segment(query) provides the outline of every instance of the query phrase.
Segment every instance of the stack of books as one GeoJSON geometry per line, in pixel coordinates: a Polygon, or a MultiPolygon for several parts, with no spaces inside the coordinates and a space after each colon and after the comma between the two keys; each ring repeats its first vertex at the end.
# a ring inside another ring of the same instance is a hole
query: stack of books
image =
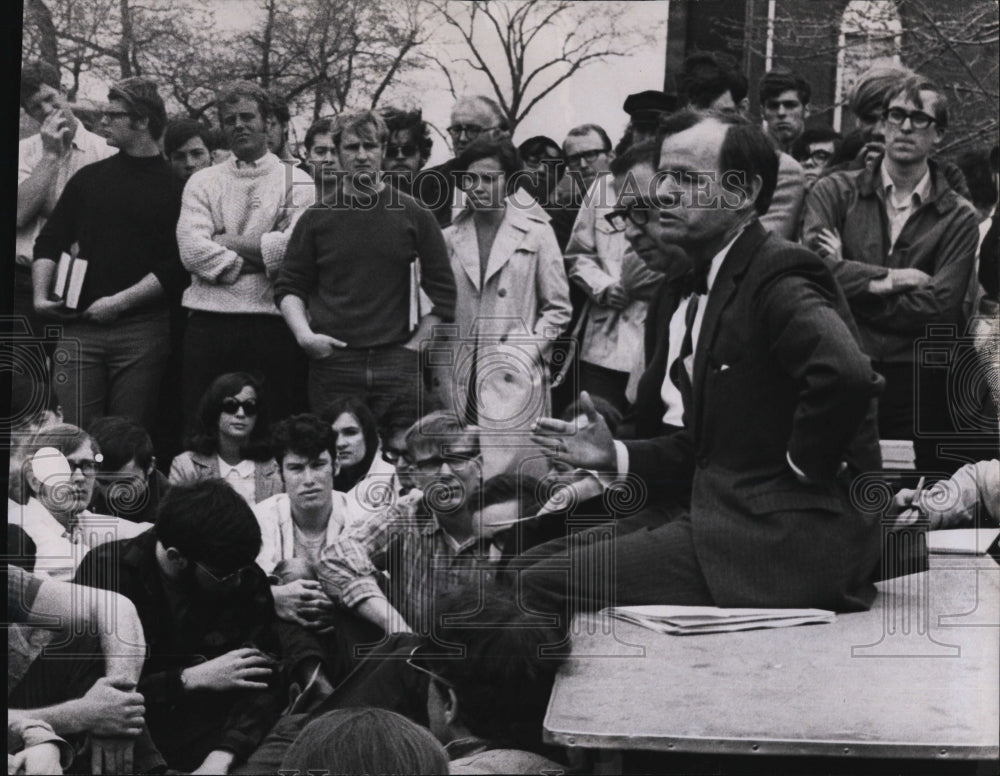
{"type": "Polygon", "coordinates": [[[57,266],[57,272],[53,292],[55,298],[63,301],[67,309],[77,310],[88,265],[88,261],[64,252],[61,256],[57,266]]]}

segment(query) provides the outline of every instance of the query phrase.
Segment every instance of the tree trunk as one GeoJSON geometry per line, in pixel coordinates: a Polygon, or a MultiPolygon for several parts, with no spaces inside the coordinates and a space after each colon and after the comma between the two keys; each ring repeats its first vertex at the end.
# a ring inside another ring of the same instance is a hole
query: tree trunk
{"type": "Polygon", "coordinates": [[[54,67],[59,69],[58,48],[58,39],[50,11],[42,0],[27,0],[24,8],[26,25],[33,25],[37,31],[39,43],[40,58],[54,67]]]}
{"type": "Polygon", "coordinates": [[[119,0],[122,32],[118,47],[118,62],[122,78],[127,78],[134,75],[132,64],[132,51],[134,47],[134,38],[133,21],[128,0],[119,0]]]}

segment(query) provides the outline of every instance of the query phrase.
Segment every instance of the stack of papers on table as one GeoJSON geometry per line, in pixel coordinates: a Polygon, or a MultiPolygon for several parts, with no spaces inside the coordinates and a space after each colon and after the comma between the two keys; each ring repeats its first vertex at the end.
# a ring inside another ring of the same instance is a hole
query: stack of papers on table
{"type": "Polygon", "coordinates": [[[1000,529],[976,528],[968,529],[951,529],[928,531],[927,536],[928,551],[935,554],[982,555],[987,553],[1000,534],[1000,529]]]}
{"type": "Polygon", "coordinates": [[[724,608],[705,606],[646,605],[640,606],[612,607],[603,611],[611,616],[659,632],[678,635],[687,635],[756,629],[786,627],[805,624],[834,622],[836,615],[832,611],[817,609],[780,609],[724,608]]]}

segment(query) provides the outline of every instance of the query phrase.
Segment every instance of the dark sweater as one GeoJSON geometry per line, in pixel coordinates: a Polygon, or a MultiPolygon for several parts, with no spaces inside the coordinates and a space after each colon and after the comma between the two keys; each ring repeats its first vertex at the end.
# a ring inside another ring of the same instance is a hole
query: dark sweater
{"type": "Polygon", "coordinates": [[[181,186],[172,173],[168,162],[161,157],[133,157],[121,153],[82,168],[69,181],[35,243],[34,257],[57,261],[75,242],[79,242],[79,256],[89,262],[79,308],[84,309],[97,299],[115,294],[133,285],[152,271],[167,294],[143,306],[143,310],[165,307],[168,299],[177,299],[188,280],[177,251],[175,232],[181,204],[181,186]]]}
{"type": "Polygon", "coordinates": [[[371,206],[344,204],[312,207],[301,216],[292,233],[283,264],[275,283],[276,303],[289,294],[307,301],[313,331],[338,338],[354,349],[401,343],[409,338],[411,262],[419,256],[422,287],[434,306],[431,312],[445,321],[453,321],[456,289],[445,242],[433,215],[397,189],[386,186],[371,206]]]}

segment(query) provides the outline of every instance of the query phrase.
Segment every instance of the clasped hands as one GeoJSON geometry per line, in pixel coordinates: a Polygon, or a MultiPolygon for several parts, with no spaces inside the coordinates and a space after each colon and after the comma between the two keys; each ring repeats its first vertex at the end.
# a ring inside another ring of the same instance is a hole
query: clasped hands
{"type": "Polygon", "coordinates": [[[296,623],[307,629],[323,631],[332,627],[332,615],[335,609],[335,605],[326,594],[317,580],[300,579],[272,588],[277,616],[282,619],[296,623]]]}

